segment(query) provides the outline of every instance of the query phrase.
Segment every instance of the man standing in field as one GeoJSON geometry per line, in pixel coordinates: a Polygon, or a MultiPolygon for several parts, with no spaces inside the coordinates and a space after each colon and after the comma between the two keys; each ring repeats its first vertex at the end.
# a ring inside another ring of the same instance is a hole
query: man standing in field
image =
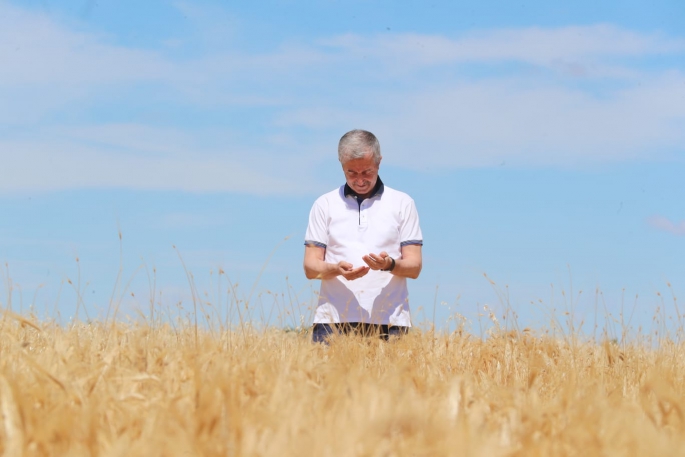
{"type": "Polygon", "coordinates": [[[417,278],[421,272],[423,238],[414,201],[406,194],[385,186],[378,175],[382,157],[378,140],[372,133],[362,130],[352,130],[339,139],[338,154],[346,179],[346,184],[318,198],[311,209],[305,240],[304,268],[307,279],[321,279],[321,289],[314,319],[313,342],[325,342],[329,335],[335,332],[348,333],[352,331],[364,334],[377,333],[386,339],[391,335],[405,334],[411,325],[406,278],[417,278]]]}

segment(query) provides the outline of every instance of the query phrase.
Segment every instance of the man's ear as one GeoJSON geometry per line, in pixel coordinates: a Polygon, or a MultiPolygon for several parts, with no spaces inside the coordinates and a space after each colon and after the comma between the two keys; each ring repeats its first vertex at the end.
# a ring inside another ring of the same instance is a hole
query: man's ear
{"type": "Polygon", "coordinates": [[[382,160],[382,156],[380,156],[378,162],[377,166],[378,165],[379,167],[382,160]]]}

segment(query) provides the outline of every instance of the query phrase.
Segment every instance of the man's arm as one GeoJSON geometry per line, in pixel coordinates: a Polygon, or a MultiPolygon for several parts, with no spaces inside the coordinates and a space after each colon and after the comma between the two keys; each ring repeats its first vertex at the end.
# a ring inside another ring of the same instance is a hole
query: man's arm
{"type": "Polygon", "coordinates": [[[324,261],[325,249],[319,246],[313,245],[305,245],[304,268],[307,279],[329,279],[341,275],[348,280],[354,280],[367,274],[369,270],[369,266],[362,266],[354,269],[352,264],[342,261],[336,264],[328,263],[324,261]]]}
{"type": "Polygon", "coordinates": [[[414,279],[417,279],[422,269],[422,245],[406,245],[401,247],[401,259],[396,259],[396,263],[395,267],[391,273],[398,276],[414,279]]]}
{"type": "MultiPolygon", "coordinates": [[[[391,272],[394,275],[414,279],[418,278],[422,268],[422,245],[406,245],[401,247],[401,257],[395,260],[395,266],[391,272]]],[[[388,254],[384,251],[379,254],[370,254],[363,257],[363,259],[372,270],[387,270],[392,265],[392,261],[388,254]]]]}

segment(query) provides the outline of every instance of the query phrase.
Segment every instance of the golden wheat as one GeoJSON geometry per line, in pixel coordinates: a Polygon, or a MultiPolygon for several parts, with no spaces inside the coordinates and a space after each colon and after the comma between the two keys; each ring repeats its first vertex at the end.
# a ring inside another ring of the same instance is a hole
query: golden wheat
{"type": "Polygon", "coordinates": [[[407,337],[387,343],[371,338],[337,337],[329,347],[311,344],[308,334],[246,327],[230,332],[167,325],[74,323],[66,327],[5,314],[0,327],[0,444],[4,456],[174,456],[178,455],[237,456],[454,456],[685,455],[685,368],[683,346],[666,341],[657,349],[644,345],[595,344],[577,339],[499,331],[482,340],[463,331],[444,336],[414,329],[407,337]]]}

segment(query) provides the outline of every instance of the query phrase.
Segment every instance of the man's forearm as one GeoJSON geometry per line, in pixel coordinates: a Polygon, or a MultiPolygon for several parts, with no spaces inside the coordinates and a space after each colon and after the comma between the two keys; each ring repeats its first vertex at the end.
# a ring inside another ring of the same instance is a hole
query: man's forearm
{"type": "Polygon", "coordinates": [[[305,274],[308,279],[329,279],[339,275],[338,269],[336,264],[328,263],[322,260],[316,259],[306,260],[304,265],[305,274]]]}
{"type": "Polygon", "coordinates": [[[403,259],[395,259],[395,266],[391,272],[394,276],[404,277],[414,279],[418,278],[422,268],[421,262],[413,259],[403,259]]]}

